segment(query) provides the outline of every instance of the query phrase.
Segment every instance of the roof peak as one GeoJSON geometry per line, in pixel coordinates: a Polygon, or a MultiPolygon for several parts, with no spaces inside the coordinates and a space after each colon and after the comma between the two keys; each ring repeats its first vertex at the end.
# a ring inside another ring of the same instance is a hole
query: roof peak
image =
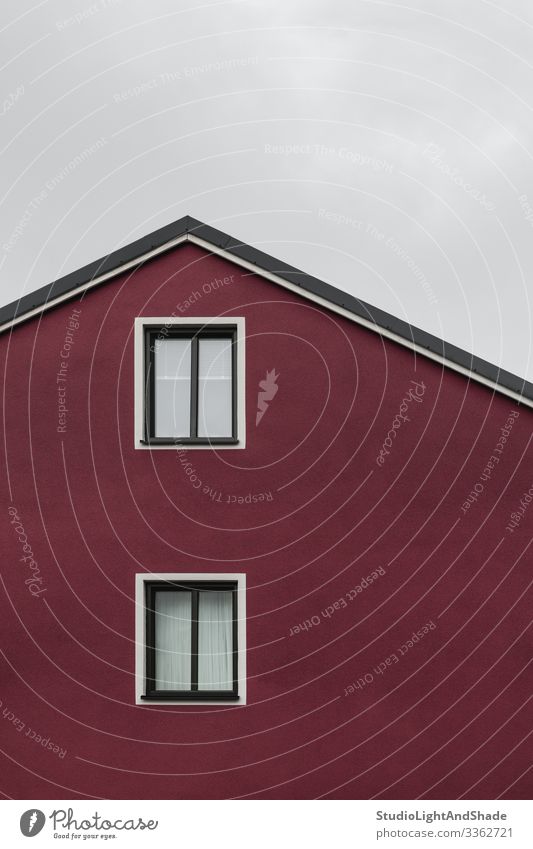
{"type": "Polygon", "coordinates": [[[509,396],[514,400],[533,406],[533,384],[528,381],[400,319],[241,241],[191,216],[187,215],[58,279],[47,285],[0,308],[0,333],[45,311],[87,289],[104,283],[121,273],[187,241],[191,241],[224,254],[230,259],[337,312],[388,338],[509,396]]]}

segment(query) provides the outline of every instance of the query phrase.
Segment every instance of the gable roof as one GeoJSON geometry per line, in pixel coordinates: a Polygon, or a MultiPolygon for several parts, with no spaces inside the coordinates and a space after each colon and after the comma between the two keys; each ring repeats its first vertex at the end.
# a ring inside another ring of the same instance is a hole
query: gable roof
{"type": "Polygon", "coordinates": [[[461,373],[466,376],[533,408],[533,384],[501,368],[322,281],[187,215],[186,216],[57,280],[0,308],[0,333],[5,331],[91,288],[104,283],[127,270],[137,267],[157,255],[189,241],[228,258],[236,263],[334,311],[394,341],[461,373]]]}

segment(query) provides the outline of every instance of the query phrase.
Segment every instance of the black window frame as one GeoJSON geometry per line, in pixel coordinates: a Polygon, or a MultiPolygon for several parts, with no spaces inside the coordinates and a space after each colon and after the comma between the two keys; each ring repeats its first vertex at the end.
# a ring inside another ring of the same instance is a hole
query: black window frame
{"type": "Polygon", "coordinates": [[[166,581],[145,581],[145,650],[145,693],[140,697],[144,700],[163,701],[239,701],[238,682],[238,582],[234,580],[200,580],[186,581],[172,580],[166,581]],[[191,690],[156,690],[155,605],[155,593],[163,591],[175,591],[177,590],[192,592],[191,641],[191,690]],[[231,690],[198,690],[198,626],[199,592],[206,591],[226,591],[232,593],[232,635],[233,639],[232,660],[233,685],[231,690]]]}
{"type": "Polygon", "coordinates": [[[238,379],[237,356],[237,327],[234,323],[207,325],[144,325],[144,437],[141,443],[149,445],[207,445],[238,444],[238,379]],[[191,339],[191,380],[190,435],[181,437],[171,436],[156,436],[155,395],[155,360],[158,342],[173,338],[191,339]],[[198,342],[205,338],[226,338],[231,340],[232,348],[232,435],[228,437],[198,437],[198,342]]]}

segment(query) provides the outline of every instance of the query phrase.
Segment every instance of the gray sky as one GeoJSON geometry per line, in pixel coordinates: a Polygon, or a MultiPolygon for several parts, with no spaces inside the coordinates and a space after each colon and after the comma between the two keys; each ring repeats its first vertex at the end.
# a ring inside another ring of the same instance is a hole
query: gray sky
{"type": "Polygon", "coordinates": [[[1,102],[0,109],[0,262],[1,300],[3,304],[188,213],[506,368],[532,379],[530,282],[533,270],[533,10],[530,0],[506,0],[505,9],[485,0],[413,0],[408,4],[370,0],[258,0],[199,2],[191,0],[40,0],[3,0],[0,11],[1,102]]]}

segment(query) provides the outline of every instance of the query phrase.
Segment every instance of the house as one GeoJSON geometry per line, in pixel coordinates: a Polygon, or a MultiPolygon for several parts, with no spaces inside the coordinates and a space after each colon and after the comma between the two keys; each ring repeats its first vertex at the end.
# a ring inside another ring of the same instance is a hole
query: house
{"type": "Polygon", "coordinates": [[[533,385],[191,218],[187,217],[0,309],[3,398],[1,681],[3,792],[14,798],[363,798],[530,798],[530,664],[533,385]]]}

